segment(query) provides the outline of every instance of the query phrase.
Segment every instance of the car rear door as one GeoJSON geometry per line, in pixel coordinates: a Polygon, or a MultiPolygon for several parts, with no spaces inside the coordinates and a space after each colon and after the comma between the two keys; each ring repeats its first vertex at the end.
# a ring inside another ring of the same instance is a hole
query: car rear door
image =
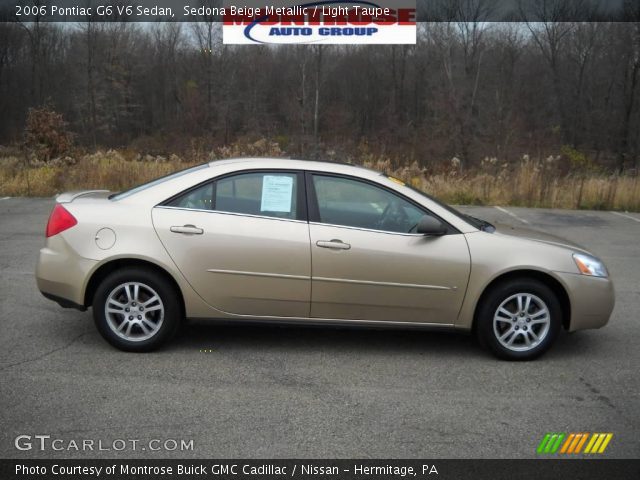
{"type": "Polygon", "coordinates": [[[307,176],[307,190],[309,194],[310,233],[312,256],[312,291],[311,316],[317,318],[443,324],[454,324],[462,303],[470,271],[470,256],[465,237],[453,230],[448,235],[433,237],[408,233],[427,211],[406,199],[387,189],[355,178],[309,172],[307,176]]]}
{"type": "Polygon", "coordinates": [[[308,317],[310,308],[311,265],[308,224],[306,220],[306,202],[304,196],[303,176],[300,172],[275,170],[238,172],[196,187],[153,209],[153,224],[162,242],[177,266],[194,289],[209,305],[222,312],[252,316],[308,317]]]}

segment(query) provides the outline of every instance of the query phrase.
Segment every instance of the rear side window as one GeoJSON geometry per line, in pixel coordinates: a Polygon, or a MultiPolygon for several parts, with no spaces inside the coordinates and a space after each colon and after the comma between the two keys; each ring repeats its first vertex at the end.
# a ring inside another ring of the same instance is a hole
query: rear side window
{"type": "Polygon", "coordinates": [[[266,216],[289,219],[296,219],[298,214],[298,176],[294,173],[269,172],[239,174],[221,179],[216,182],[215,191],[214,209],[217,211],[266,216]]]}
{"type": "Polygon", "coordinates": [[[167,205],[173,207],[225,212],[289,219],[298,219],[298,177],[297,173],[279,172],[252,172],[234,175],[200,186],[185,193],[170,201],[167,205]]]}
{"type": "Polygon", "coordinates": [[[182,195],[168,203],[169,206],[184,208],[203,210],[213,210],[213,183],[208,183],[182,195]]]}

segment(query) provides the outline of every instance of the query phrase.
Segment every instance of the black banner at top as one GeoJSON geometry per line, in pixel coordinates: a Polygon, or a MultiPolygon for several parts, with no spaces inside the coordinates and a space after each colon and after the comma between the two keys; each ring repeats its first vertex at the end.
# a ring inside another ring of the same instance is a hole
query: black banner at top
{"type": "MultiPolygon", "coordinates": [[[[221,22],[224,14],[222,9],[232,6],[238,9],[245,9],[258,3],[265,7],[278,7],[284,3],[277,0],[254,1],[244,0],[225,1],[221,0],[0,0],[0,20],[26,22],[175,22],[221,22]]],[[[640,22],[640,1],[636,0],[417,0],[417,22],[640,22]]],[[[395,0],[370,0],[359,2],[339,2],[335,0],[300,0],[300,5],[327,5],[356,3],[373,7],[393,7],[395,0]]]]}

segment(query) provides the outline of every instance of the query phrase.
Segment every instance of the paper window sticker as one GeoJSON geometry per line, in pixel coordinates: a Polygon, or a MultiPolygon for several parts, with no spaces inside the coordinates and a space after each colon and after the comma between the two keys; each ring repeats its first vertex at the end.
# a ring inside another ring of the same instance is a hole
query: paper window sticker
{"type": "Polygon", "coordinates": [[[290,213],[292,205],[293,177],[287,176],[265,175],[263,179],[261,206],[261,212],[279,212],[290,213]]]}

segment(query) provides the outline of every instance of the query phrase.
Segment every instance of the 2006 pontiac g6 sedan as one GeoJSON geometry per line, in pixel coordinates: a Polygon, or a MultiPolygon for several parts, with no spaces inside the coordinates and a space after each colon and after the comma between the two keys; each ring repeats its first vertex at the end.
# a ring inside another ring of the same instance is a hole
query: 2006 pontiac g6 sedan
{"type": "Polygon", "coordinates": [[[102,336],[114,346],[127,351],[148,351],[168,340],[184,317],[294,323],[449,328],[475,332],[482,344],[503,359],[532,359],[551,347],[562,328],[571,331],[601,327],[607,323],[614,305],[613,287],[604,264],[592,254],[566,241],[534,231],[498,230],[487,222],[462,213],[396,179],[377,172],[345,164],[279,159],[235,159],[217,161],[184,170],[118,194],[101,191],[70,192],[59,195],[46,227],[46,245],[40,251],[36,274],[39,291],[64,307],[92,308],[95,323],[102,336]]]}

